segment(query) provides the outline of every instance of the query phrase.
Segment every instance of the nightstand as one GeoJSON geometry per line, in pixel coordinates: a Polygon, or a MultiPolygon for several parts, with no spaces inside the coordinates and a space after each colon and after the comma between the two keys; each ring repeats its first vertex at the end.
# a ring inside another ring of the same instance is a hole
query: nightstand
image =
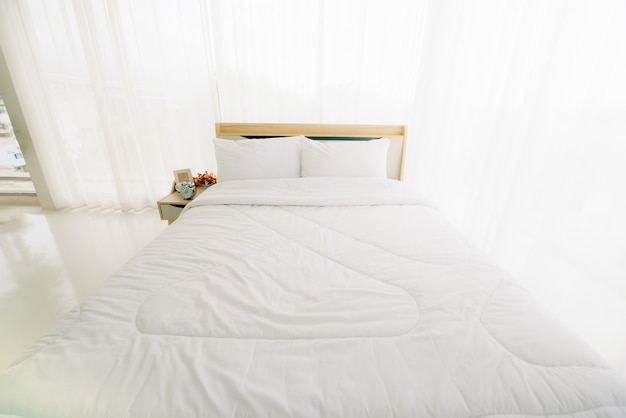
{"type": "Polygon", "coordinates": [[[205,190],[202,186],[196,187],[196,191],[192,200],[184,200],[177,191],[172,186],[172,191],[166,196],[157,201],[158,212],[162,220],[167,220],[169,225],[170,224],[175,221],[186,206],[188,204],[205,190]]]}

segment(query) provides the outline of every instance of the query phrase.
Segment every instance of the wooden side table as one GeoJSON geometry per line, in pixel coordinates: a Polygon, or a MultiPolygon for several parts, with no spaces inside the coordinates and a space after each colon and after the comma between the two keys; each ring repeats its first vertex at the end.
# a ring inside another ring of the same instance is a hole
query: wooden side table
{"type": "Polygon", "coordinates": [[[167,220],[169,225],[170,224],[175,221],[186,206],[188,204],[205,190],[202,186],[196,187],[196,191],[194,195],[193,199],[187,200],[183,199],[173,186],[170,193],[157,201],[158,212],[162,220],[167,220]]]}

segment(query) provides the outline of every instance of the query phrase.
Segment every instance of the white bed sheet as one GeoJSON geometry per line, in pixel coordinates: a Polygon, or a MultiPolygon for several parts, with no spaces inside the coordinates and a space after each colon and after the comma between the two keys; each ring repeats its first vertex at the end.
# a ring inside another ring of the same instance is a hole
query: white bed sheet
{"type": "Polygon", "coordinates": [[[34,344],[13,366],[0,373],[0,413],[22,416],[189,417],[196,416],[461,417],[539,415],[626,417],[626,382],[588,348],[548,315],[516,281],[472,250],[427,201],[405,191],[399,182],[379,179],[308,179],[225,182],[212,187],[193,202],[178,220],[60,323],[57,329],[34,344]]]}

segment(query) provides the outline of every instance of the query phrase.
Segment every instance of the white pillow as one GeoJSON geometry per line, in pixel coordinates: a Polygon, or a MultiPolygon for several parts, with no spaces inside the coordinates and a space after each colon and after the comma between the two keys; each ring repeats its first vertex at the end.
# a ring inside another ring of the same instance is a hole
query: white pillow
{"type": "Polygon", "coordinates": [[[302,142],[302,177],[364,177],[387,178],[387,152],[389,145],[389,140],[385,138],[374,140],[329,141],[322,142],[304,138],[302,142]]]}
{"type": "Polygon", "coordinates": [[[213,139],[217,163],[217,173],[218,181],[240,180],[248,179],[292,178],[301,176],[301,143],[303,136],[256,139],[229,140],[217,138],[213,139]]]}

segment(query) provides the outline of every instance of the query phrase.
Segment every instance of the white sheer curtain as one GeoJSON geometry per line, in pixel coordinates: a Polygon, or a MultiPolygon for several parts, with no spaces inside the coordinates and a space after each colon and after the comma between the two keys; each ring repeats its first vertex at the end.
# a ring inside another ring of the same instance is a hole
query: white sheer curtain
{"type": "Polygon", "coordinates": [[[430,2],[411,126],[415,146],[410,178],[438,204],[471,241],[518,277],[570,324],[626,372],[626,181],[626,1],[471,2],[458,9],[456,2],[430,2]]]}
{"type": "Polygon", "coordinates": [[[212,1],[215,39],[215,51],[220,97],[221,118],[228,121],[264,121],[346,123],[406,123],[411,115],[416,80],[422,21],[427,3],[415,1],[347,1],[273,1],[246,2],[238,1],[212,1]]]}
{"type": "Polygon", "coordinates": [[[173,179],[172,170],[184,168],[209,169],[216,99],[208,8],[208,3],[200,0],[183,2],[140,0],[126,1],[8,0],[0,2],[0,37],[2,48],[12,75],[55,206],[59,208],[84,206],[105,208],[138,209],[155,205],[155,200],[166,192],[173,179]]]}
{"type": "Polygon", "coordinates": [[[16,85],[57,205],[134,208],[153,203],[174,168],[192,167],[198,170],[215,168],[209,141],[213,120],[258,122],[407,123],[411,130],[407,171],[409,181],[433,200],[475,244],[539,293],[565,302],[560,312],[571,320],[589,324],[586,331],[602,342],[619,329],[623,344],[612,349],[626,349],[626,212],[626,5],[623,0],[504,0],[234,1],[121,1],[5,0],[0,3],[0,41],[9,65],[17,76],[16,85]],[[577,309],[594,297],[604,302],[597,310],[577,309]]]}

